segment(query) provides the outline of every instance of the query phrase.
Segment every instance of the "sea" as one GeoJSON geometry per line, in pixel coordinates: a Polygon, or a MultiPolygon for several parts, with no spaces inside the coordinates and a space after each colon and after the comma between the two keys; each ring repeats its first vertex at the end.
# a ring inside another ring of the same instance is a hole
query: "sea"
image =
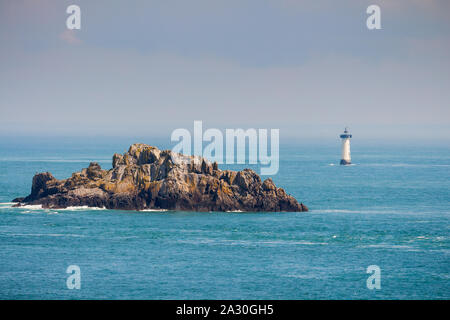
{"type": "MultiPolygon", "coordinates": [[[[105,169],[111,168],[112,154],[125,152],[132,142],[142,142],[162,148],[172,148],[169,141],[147,137],[137,141],[133,139],[32,137],[0,139],[0,299],[450,299],[450,148],[448,144],[407,142],[392,143],[352,141],[352,166],[340,166],[340,140],[303,143],[292,141],[280,144],[279,172],[271,177],[277,185],[309,207],[309,212],[264,213],[230,212],[122,211],[99,208],[72,208],[52,210],[35,207],[13,208],[10,200],[29,194],[33,175],[38,172],[50,171],[58,180],[65,178],[96,161],[105,169]],[[72,278],[71,266],[78,267],[79,290],[69,285],[72,278]]],[[[223,165],[219,167],[238,170],[247,165],[223,165]]]]}

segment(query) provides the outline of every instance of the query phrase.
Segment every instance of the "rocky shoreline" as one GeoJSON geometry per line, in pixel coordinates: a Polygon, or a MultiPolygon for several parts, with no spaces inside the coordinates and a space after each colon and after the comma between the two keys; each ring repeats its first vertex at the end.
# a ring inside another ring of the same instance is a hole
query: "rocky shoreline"
{"type": "Polygon", "coordinates": [[[220,170],[217,164],[200,157],[177,154],[169,150],[163,150],[144,144],[133,144],[125,154],[113,154],[113,169],[103,170],[98,163],[93,162],[86,168],[72,174],[70,178],[58,180],[49,172],[36,174],[33,178],[31,192],[27,197],[14,199],[15,206],[30,205],[40,205],[44,208],[58,209],[77,206],[102,207],[109,209],[136,210],[157,209],[192,211],[218,211],[275,212],[286,211],[295,212],[308,211],[307,207],[288,194],[281,188],[277,188],[270,177],[263,182],[253,170],[247,169],[240,171],[220,170]]]}

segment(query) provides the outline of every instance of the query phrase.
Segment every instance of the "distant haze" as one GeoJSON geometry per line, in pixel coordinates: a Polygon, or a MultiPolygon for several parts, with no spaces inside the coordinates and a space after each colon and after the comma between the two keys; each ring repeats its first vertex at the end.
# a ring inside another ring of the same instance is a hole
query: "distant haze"
{"type": "Polygon", "coordinates": [[[369,139],[383,138],[414,139],[450,139],[450,0],[369,0],[335,0],[209,1],[205,0],[125,1],[98,0],[94,1],[70,0],[12,1],[0,0],[0,136],[23,135],[116,136],[125,135],[169,135],[172,129],[182,127],[192,130],[193,120],[202,120],[205,127],[232,128],[279,128],[281,137],[304,138],[335,138],[347,125],[355,135],[369,139]],[[81,30],[66,30],[66,7],[71,4],[80,5],[82,14],[81,30]],[[366,7],[375,3],[381,7],[382,30],[368,30],[366,26],[366,7]]]}

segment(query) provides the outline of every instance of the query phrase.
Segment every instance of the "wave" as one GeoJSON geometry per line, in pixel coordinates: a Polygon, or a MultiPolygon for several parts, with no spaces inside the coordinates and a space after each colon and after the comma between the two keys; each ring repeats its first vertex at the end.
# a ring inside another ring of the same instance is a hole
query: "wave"
{"type": "Polygon", "coordinates": [[[280,276],[284,277],[302,279],[321,279],[328,278],[323,276],[325,275],[319,274],[285,274],[280,276]]]}
{"type": "Polygon", "coordinates": [[[425,211],[416,212],[412,209],[397,210],[392,208],[387,208],[385,209],[380,208],[376,209],[357,209],[353,210],[343,209],[320,209],[310,210],[309,213],[314,214],[325,214],[332,213],[353,214],[408,214],[421,215],[431,213],[433,212],[429,212],[425,211]]]}
{"type": "Polygon", "coordinates": [[[12,234],[7,234],[5,235],[12,236],[17,236],[21,237],[23,236],[42,237],[85,237],[84,235],[76,234],[46,234],[34,233],[36,234],[30,233],[31,234],[23,233],[10,233],[12,234]]]}
{"type": "Polygon", "coordinates": [[[328,243],[326,242],[319,242],[301,241],[281,240],[275,240],[271,241],[258,241],[257,243],[263,244],[267,244],[269,245],[273,244],[278,245],[328,245],[328,243]]]}
{"type": "Polygon", "coordinates": [[[296,246],[303,245],[312,246],[321,245],[328,245],[328,242],[316,242],[296,240],[226,240],[204,239],[197,239],[193,240],[177,240],[178,243],[195,244],[193,245],[204,244],[214,245],[237,246],[269,246],[298,245],[296,246]]]}
{"type": "Polygon", "coordinates": [[[388,249],[401,250],[417,252],[417,251],[421,251],[420,249],[410,246],[406,245],[402,245],[388,244],[383,243],[381,244],[361,245],[357,247],[362,248],[373,248],[388,249]]]}
{"type": "Polygon", "coordinates": [[[17,203],[4,202],[6,203],[0,203],[0,209],[7,209],[12,208],[13,205],[17,203]]]}
{"type": "Polygon", "coordinates": [[[314,212],[327,213],[358,213],[361,211],[353,210],[335,209],[327,209],[323,210],[314,210],[314,212]]]}
{"type": "MultiPolygon", "coordinates": [[[[396,213],[392,211],[386,210],[357,210],[337,209],[325,209],[321,210],[319,209],[317,210],[312,210],[309,212],[314,213],[340,213],[347,214],[345,213],[354,214],[372,214],[391,213],[396,213]]],[[[397,213],[399,213],[400,212],[395,212],[397,213]]]]}
{"type": "MultiPolygon", "coordinates": [[[[2,205],[3,206],[10,208],[16,209],[39,210],[44,210],[48,211],[53,210],[58,210],[50,213],[54,214],[59,212],[57,211],[76,211],[99,210],[114,210],[112,209],[108,209],[105,207],[101,207],[79,206],[71,206],[64,208],[43,208],[42,205],[22,205],[19,207],[13,207],[11,206],[17,203],[0,203],[0,209],[2,205]]],[[[141,210],[137,210],[140,212],[163,212],[170,211],[167,209],[145,209],[141,210]]],[[[30,212],[25,212],[28,213],[30,212]]]]}
{"type": "Polygon", "coordinates": [[[450,167],[450,164],[422,164],[402,163],[364,163],[366,164],[362,164],[362,166],[369,167],[384,167],[403,168],[423,168],[444,167],[450,167]]]}
{"type": "Polygon", "coordinates": [[[56,210],[74,211],[78,211],[93,210],[108,210],[104,207],[98,207],[80,206],[70,206],[70,207],[59,209],[56,210]]]}
{"type": "MultiPolygon", "coordinates": [[[[105,207],[101,207],[79,206],[71,206],[64,208],[45,208],[41,205],[22,205],[19,207],[13,207],[11,206],[17,203],[0,203],[0,208],[24,209],[28,210],[23,213],[30,213],[30,210],[44,210],[49,212],[49,214],[56,214],[60,211],[87,211],[110,210],[115,210],[113,209],[108,209],[105,207]]],[[[167,209],[145,209],[141,210],[135,210],[141,212],[165,212],[170,211],[167,209]]]]}
{"type": "Polygon", "coordinates": [[[41,206],[43,205],[23,205],[19,207],[13,207],[19,209],[38,210],[42,210],[45,209],[41,206]]]}
{"type": "Polygon", "coordinates": [[[78,206],[71,206],[64,208],[43,208],[42,204],[34,205],[22,205],[18,207],[11,207],[16,203],[0,203],[0,206],[3,205],[10,208],[17,209],[24,209],[28,210],[24,212],[29,213],[30,210],[37,210],[52,211],[49,213],[54,214],[58,213],[58,211],[76,211],[97,210],[108,210],[104,207],[100,207],[78,206]]]}

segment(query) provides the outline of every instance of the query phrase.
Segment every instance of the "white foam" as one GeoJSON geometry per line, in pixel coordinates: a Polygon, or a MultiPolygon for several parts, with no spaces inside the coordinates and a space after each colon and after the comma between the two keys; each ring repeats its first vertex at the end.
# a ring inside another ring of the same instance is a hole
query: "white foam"
{"type": "Polygon", "coordinates": [[[77,206],[71,206],[64,208],[43,208],[42,205],[38,204],[39,205],[22,205],[17,207],[13,207],[13,208],[20,209],[27,209],[26,213],[30,212],[27,210],[44,210],[49,212],[49,214],[57,214],[59,210],[60,211],[75,211],[96,210],[106,210],[106,208],[105,207],[101,207],[77,206]]]}
{"type": "Polygon", "coordinates": [[[16,208],[21,209],[21,208],[25,209],[34,210],[41,210],[43,209],[42,205],[21,205],[20,207],[16,207],[16,208]]]}
{"type": "Polygon", "coordinates": [[[80,206],[70,206],[65,208],[59,209],[56,210],[76,211],[95,210],[108,210],[104,207],[98,207],[80,206]]]}
{"type": "MultiPolygon", "coordinates": [[[[58,211],[75,211],[98,210],[110,210],[105,207],[101,207],[79,206],[71,206],[64,208],[43,208],[42,205],[22,205],[18,207],[14,207],[14,208],[21,209],[26,209],[28,210],[24,212],[29,214],[30,210],[39,210],[52,211],[48,213],[50,214],[58,214],[58,211]],[[50,210],[55,210],[53,211],[50,210]]],[[[144,212],[166,212],[170,210],[166,209],[142,209],[144,210],[139,210],[137,211],[144,212]]],[[[16,203],[0,203],[0,206],[3,205],[10,207],[16,203]]]]}

